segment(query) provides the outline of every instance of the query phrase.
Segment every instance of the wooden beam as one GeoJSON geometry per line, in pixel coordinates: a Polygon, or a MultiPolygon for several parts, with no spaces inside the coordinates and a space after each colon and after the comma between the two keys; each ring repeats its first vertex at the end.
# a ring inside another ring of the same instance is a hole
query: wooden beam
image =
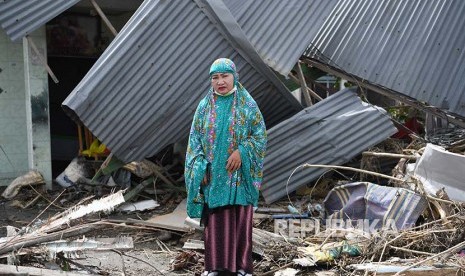
{"type": "Polygon", "coordinates": [[[40,61],[46,69],[48,73],[52,79],[55,83],[59,83],[59,81],[56,76],[48,65],[46,61],[46,58],[42,55],[33,41],[29,36],[26,36],[26,38],[31,47],[34,52],[38,57],[40,61]]]}
{"type": "Polygon", "coordinates": [[[304,96],[305,102],[306,102],[306,106],[311,106],[312,104],[311,96],[309,94],[307,85],[305,79],[301,66],[301,62],[299,60],[297,63],[297,71],[301,87],[301,92],[304,96]]]}
{"type": "Polygon", "coordinates": [[[83,145],[83,139],[82,128],[81,124],[78,123],[77,125],[78,135],[79,150],[78,155],[81,155],[82,151],[84,150],[83,145]]]}
{"type": "MultiPolygon", "coordinates": [[[[308,90],[307,91],[314,97],[321,101],[322,99],[323,101],[323,98],[314,92],[314,91],[307,87],[308,90]]],[[[299,79],[291,73],[290,72],[288,76],[296,82],[299,83],[299,79]]]]}
{"type": "Polygon", "coordinates": [[[118,33],[111,23],[105,15],[101,9],[98,5],[95,0],[90,0],[90,1],[99,15],[101,17],[105,24],[115,37],[118,33]]]}
{"type": "MultiPolygon", "coordinates": [[[[106,224],[101,222],[97,222],[95,223],[75,226],[67,229],[51,233],[35,233],[27,234],[23,236],[16,236],[5,242],[0,244],[0,255],[13,251],[16,251],[22,248],[33,246],[42,243],[66,238],[81,235],[100,228],[106,224]]],[[[41,275],[47,275],[46,273],[41,275]]]]}
{"type": "Polygon", "coordinates": [[[420,158],[420,156],[409,155],[401,154],[386,153],[380,152],[364,152],[363,151],[362,156],[366,156],[385,157],[396,158],[400,159],[403,158],[412,160],[416,160],[420,158]]]}

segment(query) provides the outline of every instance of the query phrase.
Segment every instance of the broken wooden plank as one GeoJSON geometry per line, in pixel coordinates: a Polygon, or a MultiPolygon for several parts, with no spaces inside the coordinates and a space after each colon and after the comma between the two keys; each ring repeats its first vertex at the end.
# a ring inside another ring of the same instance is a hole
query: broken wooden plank
{"type": "Polygon", "coordinates": [[[193,229],[184,223],[187,216],[186,202],[185,198],[176,208],[172,213],[164,215],[158,216],[154,216],[146,221],[156,227],[177,231],[185,232],[189,232],[193,229]]]}
{"type": "Polygon", "coordinates": [[[284,208],[274,207],[258,207],[255,211],[255,213],[287,213],[288,211],[288,210],[284,208]]]}
{"type": "Polygon", "coordinates": [[[308,89],[303,72],[301,66],[301,62],[297,62],[297,71],[301,87],[301,92],[304,96],[305,102],[306,102],[306,106],[312,106],[312,101],[308,91],[307,91],[308,89]]]}
{"type": "Polygon", "coordinates": [[[373,175],[379,177],[381,177],[392,180],[393,181],[398,181],[402,182],[405,180],[398,179],[394,177],[383,174],[365,170],[350,167],[344,166],[328,165],[314,164],[310,164],[306,163],[301,166],[305,168],[311,167],[310,168],[314,167],[321,168],[328,168],[337,169],[348,170],[357,172],[362,173],[373,175]]]}
{"type": "MultiPolygon", "coordinates": [[[[307,88],[308,93],[309,93],[314,97],[318,99],[320,101],[321,101],[324,99],[315,92],[308,87],[307,88]]],[[[292,79],[297,83],[299,83],[299,82],[298,78],[291,73],[288,76],[292,79]]]]}
{"type": "Polygon", "coordinates": [[[15,207],[23,209],[26,209],[30,207],[36,203],[42,196],[43,195],[38,194],[38,195],[29,201],[24,203],[19,200],[13,200],[10,204],[11,207],[15,207]]]}
{"type": "MultiPolygon", "coordinates": [[[[130,249],[134,248],[134,243],[132,237],[101,238],[85,238],[70,241],[64,240],[58,240],[50,242],[41,243],[36,247],[22,248],[13,254],[16,256],[25,255],[31,255],[48,254],[52,260],[56,257],[57,253],[62,252],[66,258],[75,258],[79,252],[86,251],[93,251],[118,250],[130,249]]],[[[8,258],[10,254],[0,255],[0,258],[8,258]]]]}
{"type": "Polygon", "coordinates": [[[90,0],[95,9],[107,27],[115,37],[116,37],[118,33],[111,23],[102,10],[95,0],[90,0]]]}
{"type": "Polygon", "coordinates": [[[59,82],[58,78],[56,76],[50,67],[47,62],[47,59],[38,48],[32,38],[28,35],[26,35],[26,38],[31,47],[31,48],[38,58],[40,62],[45,68],[51,78],[54,82],[58,84],[59,82]]]}
{"type": "Polygon", "coordinates": [[[154,183],[154,177],[149,177],[149,178],[140,183],[135,187],[125,194],[124,198],[126,202],[130,201],[133,198],[143,190],[145,190],[143,189],[149,185],[149,184],[154,183]]]}
{"type": "Polygon", "coordinates": [[[8,265],[0,264],[0,267],[1,275],[18,275],[41,276],[45,275],[50,276],[77,276],[90,275],[92,274],[84,273],[74,273],[63,271],[61,271],[46,269],[31,267],[8,265]]]}
{"type": "Polygon", "coordinates": [[[101,222],[97,222],[95,223],[75,226],[64,230],[51,233],[38,233],[34,232],[20,236],[13,237],[7,241],[0,243],[0,255],[6,253],[26,247],[29,247],[38,244],[55,240],[81,235],[86,233],[100,228],[106,224],[101,222]]]}
{"type": "Polygon", "coordinates": [[[184,244],[182,248],[182,249],[197,250],[204,250],[204,242],[200,240],[188,239],[184,244]]]}
{"type": "Polygon", "coordinates": [[[57,253],[61,252],[65,253],[65,257],[70,257],[69,255],[77,252],[84,251],[99,251],[119,249],[130,249],[134,248],[134,243],[132,237],[118,237],[114,238],[85,238],[72,241],[61,240],[50,242],[40,244],[47,249],[53,259],[57,253]]]}
{"type": "Polygon", "coordinates": [[[369,152],[365,151],[367,152],[362,152],[362,155],[365,156],[383,157],[398,158],[400,159],[403,158],[410,160],[416,160],[420,158],[420,156],[411,155],[401,154],[388,153],[380,152],[369,152]]]}
{"type": "Polygon", "coordinates": [[[119,206],[116,210],[124,212],[129,212],[142,211],[155,209],[156,207],[161,206],[155,200],[151,199],[147,200],[144,200],[136,202],[127,202],[119,206]]]}
{"type": "Polygon", "coordinates": [[[49,222],[43,225],[34,232],[38,233],[45,232],[49,232],[54,230],[65,224],[69,224],[71,221],[89,214],[100,212],[104,212],[108,213],[112,211],[119,205],[124,202],[125,202],[122,190],[103,198],[93,201],[87,205],[76,206],[71,208],[66,211],[55,216],[50,219],[49,222]]]}

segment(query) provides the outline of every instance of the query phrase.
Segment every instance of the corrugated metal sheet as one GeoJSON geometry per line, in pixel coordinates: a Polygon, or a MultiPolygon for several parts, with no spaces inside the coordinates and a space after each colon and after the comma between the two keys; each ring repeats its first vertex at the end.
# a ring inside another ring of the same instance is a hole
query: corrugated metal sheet
{"type": "Polygon", "coordinates": [[[294,191],[299,187],[310,183],[324,173],[328,169],[320,168],[309,168],[298,170],[292,176],[286,188],[286,184],[293,170],[305,163],[314,164],[339,165],[347,162],[365,149],[382,141],[397,131],[384,110],[364,103],[351,90],[347,89],[331,96],[313,106],[309,107],[272,128],[268,132],[268,143],[267,154],[265,158],[262,193],[267,203],[271,203],[294,191]]]}
{"type": "Polygon", "coordinates": [[[25,1],[11,0],[2,0],[0,3],[0,24],[12,41],[16,41],[30,33],[72,6],[81,0],[29,0],[25,1]]]}
{"type": "Polygon", "coordinates": [[[297,113],[301,108],[296,100],[283,94],[289,92],[278,90],[268,76],[258,73],[254,64],[250,64],[231,44],[219,30],[201,1],[154,1],[146,0],[136,12],[88,73],[63,103],[64,109],[75,119],[79,118],[118,158],[124,161],[138,160],[156,153],[166,146],[187,136],[194,111],[201,98],[205,95],[210,84],[208,74],[209,66],[217,57],[229,57],[235,61],[243,84],[252,94],[262,110],[267,124],[271,126],[297,113]]]}
{"type": "Polygon", "coordinates": [[[231,12],[253,45],[267,65],[286,77],[302,54],[313,39],[325,20],[336,4],[339,0],[269,0],[265,1],[249,0],[229,0],[224,2],[231,12]]]}
{"type": "MultiPolygon", "coordinates": [[[[465,117],[465,57],[464,53],[465,49],[465,1],[460,0],[402,1],[380,0],[341,0],[313,42],[312,50],[316,48],[321,52],[314,57],[369,81],[389,88],[417,99],[465,117]]],[[[306,55],[313,56],[315,51],[309,51],[306,55]]]]}

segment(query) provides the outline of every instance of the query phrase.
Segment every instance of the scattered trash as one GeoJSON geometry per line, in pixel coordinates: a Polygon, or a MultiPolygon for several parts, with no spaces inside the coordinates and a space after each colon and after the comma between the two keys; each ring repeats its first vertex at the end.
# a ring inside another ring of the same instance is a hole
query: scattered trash
{"type": "Polygon", "coordinates": [[[426,200],[420,195],[410,190],[399,188],[380,186],[372,183],[364,182],[357,182],[336,187],[329,192],[324,202],[325,208],[329,216],[327,221],[330,223],[342,224],[346,223],[345,228],[360,227],[371,227],[365,231],[384,228],[395,231],[414,226],[418,218],[426,207],[426,200]],[[347,225],[352,223],[357,224],[361,223],[361,225],[347,225]]]}
{"type": "Polygon", "coordinates": [[[77,184],[86,180],[93,177],[92,169],[88,164],[86,164],[84,157],[75,157],[61,174],[56,177],[55,181],[63,187],[69,187],[77,184]]]}
{"type": "Polygon", "coordinates": [[[45,184],[45,181],[42,175],[37,171],[33,170],[34,171],[29,171],[28,173],[13,180],[11,184],[3,191],[2,196],[3,198],[7,199],[11,199],[15,197],[19,192],[22,188],[27,187],[31,185],[36,185],[34,186],[45,184]]]}
{"type": "Polygon", "coordinates": [[[339,242],[324,244],[323,246],[317,245],[310,245],[306,247],[298,247],[298,250],[303,253],[306,258],[307,258],[309,263],[319,264],[324,263],[328,263],[340,258],[344,255],[351,257],[361,256],[362,252],[362,248],[357,244],[351,244],[346,241],[339,242]]]}
{"type": "Polygon", "coordinates": [[[287,207],[290,213],[295,214],[300,214],[300,212],[293,206],[292,205],[288,205],[287,207]]]}

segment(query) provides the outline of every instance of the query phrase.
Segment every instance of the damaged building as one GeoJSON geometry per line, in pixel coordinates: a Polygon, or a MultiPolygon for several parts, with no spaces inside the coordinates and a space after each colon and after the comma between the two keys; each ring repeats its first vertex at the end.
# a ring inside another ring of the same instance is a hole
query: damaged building
{"type": "MultiPolygon", "coordinates": [[[[92,240],[55,241],[56,234],[69,238],[123,222],[87,220],[87,225],[76,225],[79,220],[94,214],[118,212],[144,212],[176,202],[176,208],[137,222],[126,220],[125,224],[163,232],[170,237],[203,230],[198,221],[186,219],[182,170],[186,140],[196,107],[209,88],[207,71],[213,60],[222,57],[232,58],[237,66],[241,81],[259,105],[267,127],[268,141],[260,203],[254,219],[286,221],[283,230],[290,231],[290,219],[313,218],[329,221],[348,218],[378,220],[399,230],[409,229],[421,220],[428,225],[440,222],[439,231],[450,233],[449,242],[441,245],[442,237],[430,237],[434,246],[428,252],[407,234],[349,244],[346,236],[335,236],[328,231],[303,241],[254,227],[254,253],[261,258],[261,273],[268,275],[303,275],[293,270],[332,263],[343,256],[356,257],[365,254],[381,260],[394,251],[427,258],[393,268],[399,273],[447,254],[455,258],[465,247],[459,225],[463,225],[464,192],[463,177],[465,126],[464,37],[459,35],[465,27],[463,1],[289,0],[285,1],[219,0],[159,1],[155,0],[23,1],[0,1],[0,106],[0,186],[4,186],[2,197],[8,202],[30,186],[74,190],[73,201],[84,191],[96,195],[95,201],[78,204],[29,229],[27,233],[11,232],[9,236],[23,235],[21,241],[0,240],[0,255],[41,244],[35,237],[41,235],[49,248],[80,248],[96,246],[106,250],[135,248],[132,239],[92,240]],[[334,178],[320,202],[311,197],[314,190],[326,176],[334,178]],[[401,140],[396,152],[382,153],[372,149],[390,139],[401,140]],[[283,255],[272,265],[273,252],[294,252],[285,263],[283,255]],[[374,159],[381,172],[370,172],[364,165],[374,159]],[[147,192],[144,200],[132,202],[142,191],[147,192]],[[278,244],[271,250],[267,243],[270,239],[278,244]],[[306,246],[311,242],[321,243],[319,247],[306,246]],[[388,224],[393,217],[403,222],[388,224]],[[335,247],[339,254],[328,256],[335,247]],[[333,85],[320,85],[323,80],[333,85]]],[[[182,253],[176,256],[171,268],[197,270],[196,266],[187,266],[194,259],[201,260],[202,241],[193,239],[185,242],[182,253]]],[[[366,263],[353,265],[350,270],[366,272],[392,268],[379,264],[377,269],[366,263]]],[[[71,260],[71,255],[62,256],[48,248],[53,258],[71,260]]],[[[42,198],[38,195],[21,207],[27,209],[42,198]]],[[[422,227],[420,236],[430,235],[422,227]]],[[[456,266],[463,272],[463,262],[456,266]]]]}

